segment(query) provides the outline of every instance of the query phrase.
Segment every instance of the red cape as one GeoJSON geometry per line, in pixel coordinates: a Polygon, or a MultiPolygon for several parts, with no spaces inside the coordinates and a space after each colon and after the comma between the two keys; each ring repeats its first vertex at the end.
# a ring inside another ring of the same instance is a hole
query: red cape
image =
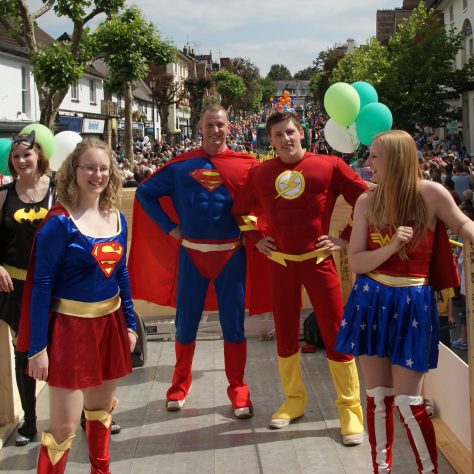
{"type": "MultiPolygon", "coordinates": [[[[27,276],[23,289],[20,316],[20,320],[16,350],[20,352],[29,352],[30,332],[30,312],[33,276],[35,261],[36,236],[31,247],[27,276]]],[[[69,216],[68,211],[59,203],[52,206],[45,218],[37,228],[36,235],[47,220],[51,217],[57,215],[62,215],[69,216]]]]}
{"type": "Polygon", "coordinates": [[[438,219],[436,226],[433,247],[433,253],[430,264],[430,277],[429,275],[430,285],[436,290],[440,290],[448,288],[454,288],[460,285],[460,280],[456,265],[453,256],[453,254],[444,223],[438,219]]]}
{"type": "MultiPolygon", "coordinates": [[[[179,244],[174,238],[162,232],[143,209],[137,198],[135,198],[133,212],[132,238],[128,266],[133,298],[143,300],[164,306],[176,307],[176,298],[179,244]]],[[[153,174],[158,173],[168,165],[197,157],[208,157],[220,174],[232,198],[242,186],[251,167],[256,164],[256,159],[252,156],[233,152],[229,150],[210,158],[202,148],[194,151],[182,154],[168,162],[153,174]]],[[[272,301],[270,287],[266,279],[268,260],[258,251],[251,249],[247,246],[246,306],[251,314],[260,314],[272,311],[272,301]]],[[[170,198],[164,197],[159,199],[161,206],[174,222],[180,223],[170,198]]],[[[210,284],[204,310],[213,311],[218,309],[214,287],[210,284]]]]}

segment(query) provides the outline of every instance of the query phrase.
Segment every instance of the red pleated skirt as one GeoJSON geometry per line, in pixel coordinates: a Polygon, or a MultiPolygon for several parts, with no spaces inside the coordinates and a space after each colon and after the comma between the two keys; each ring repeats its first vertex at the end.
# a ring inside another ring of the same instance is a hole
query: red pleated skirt
{"type": "Polygon", "coordinates": [[[130,373],[132,369],[129,342],[124,316],[121,307],[116,312],[100,317],[88,318],[72,316],[54,312],[49,316],[49,340],[48,344],[49,364],[48,385],[55,387],[73,389],[81,389],[89,387],[100,386],[104,381],[120,378],[130,373]]]}

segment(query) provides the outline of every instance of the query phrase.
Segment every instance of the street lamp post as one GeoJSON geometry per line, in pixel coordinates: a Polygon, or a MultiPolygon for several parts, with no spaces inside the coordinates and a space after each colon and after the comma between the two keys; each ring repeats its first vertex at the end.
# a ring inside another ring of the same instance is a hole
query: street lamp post
{"type": "Polygon", "coordinates": [[[153,140],[154,144],[156,140],[156,131],[155,116],[154,99],[154,95],[156,84],[156,80],[152,79],[150,81],[150,86],[152,93],[152,114],[153,134],[153,140]]]}

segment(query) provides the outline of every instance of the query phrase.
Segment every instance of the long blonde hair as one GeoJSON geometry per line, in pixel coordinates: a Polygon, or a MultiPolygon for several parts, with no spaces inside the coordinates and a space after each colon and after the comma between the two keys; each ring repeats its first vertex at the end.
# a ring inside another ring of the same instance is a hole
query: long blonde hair
{"type": "MultiPolygon", "coordinates": [[[[385,168],[383,180],[379,183],[374,191],[368,213],[369,224],[373,226],[379,231],[384,227],[388,227],[393,231],[400,226],[414,226],[414,237],[410,243],[409,247],[414,248],[426,230],[428,221],[428,213],[421,195],[420,187],[421,171],[419,167],[415,141],[407,132],[400,130],[391,130],[377,135],[372,141],[379,145],[385,158],[385,168]]],[[[400,258],[406,258],[406,250],[404,246],[399,252],[400,258]]]]}
{"type": "Polygon", "coordinates": [[[106,187],[101,193],[99,201],[99,208],[102,210],[111,210],[119,207],[120,203],[122,183],[121,177],[112,157],[112,150],[108,144],[98,139],[90,138],[79,142],[73,152],[66,157],[56,175],[58,200],[71,209],[75,209],[79,203],[79,190],[76,181],[76,169],[79,163],[79,158],[87,149],[94,148],[103,150],[109,158],[110,162],[110,173],[109,180],[106,187]]]}

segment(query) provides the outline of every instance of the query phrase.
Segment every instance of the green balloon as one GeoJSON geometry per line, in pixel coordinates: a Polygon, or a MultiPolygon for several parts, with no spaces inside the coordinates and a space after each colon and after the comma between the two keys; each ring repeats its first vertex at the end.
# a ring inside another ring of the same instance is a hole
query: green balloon
{"type": "Polygon", "coordinates": [[[23,128],[20,134],[24,134],[28,135],[33,129],[35,132],[35,140],[39,143],[46,158],[49,160],[54,152],[55,145],[54,140],[54,136],[49,128],[41,124],[37,123],[33,123],[23,128]]]}
{"type": "Polygon", "coordinates": [[[365,145],[370,145],[373,139],[377,134],[391,129],[393,123],[393,119],[391,111],[386,105],[379,102],[371,103],[362,108],[356,120],[356,130],[359,141],[365,145]]]}
{"type": "Polygon", "coordinates": [[[324,97],[324,106],[330,118],[340,125],[344,126],[348,126],[354,122],[360,110],[360,98],[355,88],[349,84],[341,82],[337,82],[329,87],[324,97]]]}
{"type": "Polygon", "coordinates": [[[356,90],[360,98],[360,110],[366,105],[374,102],[378,102],[378,95],[374,87],[370,84],[364,81],[353,82],[352,85],[356,90]]]}
{"type": "Polygon", "coordinates": [[[10,152],[12,140],[5,138],[0,138],[0,174],[7,176],[11,175],[8,165],[8,160],[10,152]]]}

